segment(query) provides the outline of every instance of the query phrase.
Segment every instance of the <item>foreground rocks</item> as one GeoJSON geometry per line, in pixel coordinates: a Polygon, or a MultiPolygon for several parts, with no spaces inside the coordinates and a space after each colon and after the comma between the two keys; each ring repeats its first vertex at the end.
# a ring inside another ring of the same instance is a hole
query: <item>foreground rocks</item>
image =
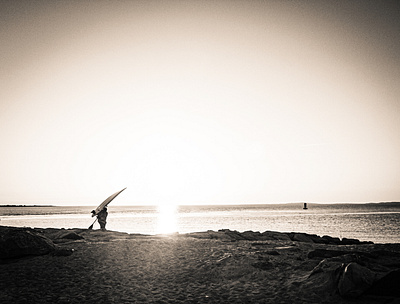
{"type": "Polygon", "coordinates": [[[350,245],[373,244],[373,242],[362,242],[356,239],[350,239],[346,238],[340,239],[329,236],[325,236],[321,237],[313,234],[299,233],[291,232],[293,233],[284,233],[271,231],[259,232],[247,231],[243,232],[233,231],[228,229],[224,229],[216,232],[211,230],[204,232],[199,232],[184,234],[187,236],[199,238],[203,238],[218,239],[227,241],[248,240],[266,241],[271,240],[279,240],[303,242],[320,244],[343,245],[350,245]]]}
{"type": "MultiPolygon", "coordinates": [[[[391,297],[400,297],[400,284],[399,277],[400,255],[399,247],[396,243],[391,251],[385,251],[368,248],[365,252],[359,251],[352,252],[345,250],[339,255],[340,251],[327,251],[330,253],[335,253],[333,257],[325,258],[314,268],[306,278],[299,282],[299,285],[308,287],[313,286],[314,290],[321,290],[321,292],[332,294],[338,294],[344,298],[354,300],[369,296],[382,297],[383,302],[391,300],[391,297]]],[[[321,254],[315,255],[314,250],[307,255],[315,259],[321,258],[321,254]]],[[[388,248],[393,247],[388,244],[388,248]]]]}
{"type": "Polygon", "coordinates": [[[29,255],[40,255],[47,254],[55,250],[56,247],[52,241],[46,237],[34,231],[34,230],[18,228],[12,229],[13,228],[6,229],[1,226],[0,233],[0,259],[17,258],[29,255]]]}
{"type": "MultiPolygon", "coordinates": [[[[55,244],[67,243],[73,241],[84,240],[87,235],[99,233],[98,232],[85,229],[37,229],[8,227],[0,226],[0,259],[15,258],[32,255],[39,255],[48,254],[61,248],[55,244]]],[[[359,240],[342,238],[342,240],[328,236],[320,236],[303,233],[283,233],[271,231],[259,232],[248,231],[244,232],[233,231],[228,229],[193,233],[179,235],[179,237],[191,237],[203,239],[216,239],[224,241],[291,241],[320,244],[349,245],[372,244],[372,242],[360,242],[359,240]]],[[[133,236],[125,233],[113,232],[105,234],[102,231],[98,237],[103,238],[107,235],[108,241],[112,238],[125,238],[133,236]]],[[[332,256],[332,253],[324,253],[332,256]]]]}
{"type": "Polygon", "coordinates": [[[21,228],[0,226],[0,262],[3,260],[20,258],[28,256],[35,256],[51,254],[57,256],[67,256],[72,254],[73,250],[63,248],[56,244],[65,240],[79,240],[84,238],[75,232],[57,229],[52,229],[47,231],[47,236],[43,232],[41,229],[21,228]],[[48,235],[53,235],[52,239],[48,237],[48,235]]]}
{"type": "MultiPolygon", "coordinates": [[[[400,297],[400,245],[378,245],[374,246],[373,242],[362,242],[358,240],[345,238],[341,239],[328,236],[321,237],[304,233],[283,233],[267,231],[263,233],[248,231],[242,233],[229,230],[221,230],[217,232],[211,231],[187,234],[192,237],[201,238],[219,239],[225,241],[238,241],[242,240],[253,241],[289,241],[306,243],[310,244],[327,245],[321,248],[315,248],[307,253],[307,258],[321,261],[305,279],[296,282],[296,284],[333,295],[337,294],[346,299],[354,300],[364,296],[376,296],[387,297],[382,300],[391,302],[391,297],[400,297]],[[379,247],[390,248],[392,250],[383,250],[379,247]],[[335,249],[327,249],[332,247],[333,244],[335,249]]],[[[269,270],[275,268],[269,259],[263,259],[252,266],[264,270],[269,270]]],[[[265,255],[280,255],[279,251],[275,250],[265,251],[265,255]]],[[[298,249],[293,245],[292,247],[280,247],[280,249],[293,250],[298,249]]]]}
{"type": "Polygon", "coordinates": [[[78,229],[37,229],[4,227],[0,226],[0,303],[24,303],[21,296],[29,303],[97,303],[103,301],[115,303],[278,303],[397,303],[400,299],[400,244],[376,244],[354,240],[349,245],[339,239],[296,233],[262,232],[221,230],[163,236],[150,236],[109,231],[78,229]]]}

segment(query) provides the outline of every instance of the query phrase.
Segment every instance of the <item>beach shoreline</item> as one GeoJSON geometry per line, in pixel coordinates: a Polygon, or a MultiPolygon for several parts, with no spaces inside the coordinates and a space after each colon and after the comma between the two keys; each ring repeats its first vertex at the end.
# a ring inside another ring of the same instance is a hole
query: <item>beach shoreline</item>
{"type": "Polygon", "coordinates": [[[332,280],[332,275],[339,270],[342,264],[356,263],[374,274],[376,281],[398,270],[400,265],[400,244],[377,244],[353,241],[346,244],[325,243],[311,235],[301,234],[290,235],[273,231],[262,233],[249,231],[241,233],[229,230],[209,231],[185,234],[153,235],[130,234],[121,232],[81,229],[42,229],[16,228],[0,226],[1,240],[5,241],[7,233],[29,233],[50,241],[51,250],[47,253],[0,259],[0,303],[322,303],[387,303],[400,300],[397,294],[377,295],[373,284],[356,297],[343,294],[343,287],[333,286],[340,278],[332,280]]]}
{"type": "MultiPolygon", "coordinates": [[[[217,206],[188,206],[182,207],[174,214],[165,213],[155,207],[135,206],[113,206],[108,209],[109,215],[107,223],[107,228],[115,231],[156,235],[161,231],[176,231],[182,234],[207,230],[231,229],[243,232],[247,230],[258,231],[300,232],[337,237],[355,238],[364,241],[372,241],[376,243],[400,243],[400,228],[397,224],[400,220],[400,206],[396,204],[319,204],[309,203],[307,212],[302,209],[302,205],[290,204],[269,205],[263,204],[255,205],[217,206]]],[[[64,207],[58,206],[49,208],[33,208],[27,207],[15,208],[1,208],[0,224],[6,226],[48,228],[87,228],[93,221],[90,215],[91,208],[87,206],[74,206],[64,207]]],[[[93,228],[99,228],[97,222],[93,228]]]]}

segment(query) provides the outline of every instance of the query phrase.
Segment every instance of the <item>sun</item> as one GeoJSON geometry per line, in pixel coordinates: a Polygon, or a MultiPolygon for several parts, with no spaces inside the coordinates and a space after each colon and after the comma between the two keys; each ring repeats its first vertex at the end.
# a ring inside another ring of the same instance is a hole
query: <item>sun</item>
{"type": "Polygon", "coordinates": [[[178,231],[177,224],[177,207],[176,205],[168,204],[162,204],[158,206],[157,228],[156,231],[157,234],[169,234],[174,233],[178,231]]]}

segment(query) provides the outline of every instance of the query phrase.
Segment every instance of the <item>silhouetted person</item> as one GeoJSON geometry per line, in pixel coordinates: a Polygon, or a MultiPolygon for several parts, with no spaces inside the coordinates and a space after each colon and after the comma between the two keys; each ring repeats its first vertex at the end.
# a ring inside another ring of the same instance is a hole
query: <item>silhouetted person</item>
{"type": "MultiPolygon", "coordinates": [[[[108,207],[104,207],[97,215],[97,219],[100,225],[101,230],[106,230],[105,225],[106,227],[106,220],[108,215],[107,208],[108,207]]],[[[93,209],[92,213],[94,214],[95,212],[93,209]]]]}

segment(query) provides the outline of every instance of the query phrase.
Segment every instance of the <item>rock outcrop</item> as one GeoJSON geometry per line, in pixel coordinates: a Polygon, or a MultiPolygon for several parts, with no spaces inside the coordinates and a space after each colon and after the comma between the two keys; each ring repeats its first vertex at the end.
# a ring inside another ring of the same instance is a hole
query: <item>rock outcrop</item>
{"type": "Polygon", "coordinates": [[[32,255],[42,255],[47,254],[56,250],[55,244],[48,238],[36,232],[32,229],[16,228],[11,228],[1,227],[0,234],[0,259],[18,258],[20,257],[32,255]]]}
{"type": "Polygon", "coordinates": [[[392,252],[391,258],[392,264],[388,264],[385,257],[375,252],[354,252],[335,250],[314,250],[309,253],[308,257],[313,259],[321,257],[325,257],[310,273],[308,277],[298,284],[306,288],[312,288],[321,292],[332,294],[337,294],[344,298],[353,299],[359,299],[370,295],[384,297],[400,297],[400,291],[399,287],[400,273],[399,269],[393,269],[393,265],[400,261],[400,252],[392,252]]]}
{"type": "Polygon", "coordinates": [[[372,271],[366,267],[362,266],[357,263],[352,262],[347,265],[343,271],[338,283],[338,290],[340,295],[344,297],[352,298],[356,298],[360,296],[368,290],[376,280],[377,274],[372,271]]]}
{"type": "Polygon", "coordinates": [[[70,256],[75,250],[61,247],[57,243],[79,240],[83,240],[82,236],[78,234],[79,230],[73,231],[74,230],[56,229],[41,229],[23,228],[0,226],[0,260],[15,259],[27,256],[34,256],[50,254],[54,256],[70,256]]]}
{"type": "Polygon", "coordinates": [[[400,270],[398,269],[393,271],[392,271],[387,274],[381,278],[377,280],[372,284],[371,288],[368,289],[366,293],[371,295],[380,296],[395,297],[400,298],[400,270]]]}
{"type": "Polygon", "coordinates": [[[327,236],[320,237],[320,236],[314,234],[300,233],[289,233],[270,231],[261,232],[255,231],[251,231],[239,232],[234,230],[226,229],[221,229],[216,232],[211,230],[203,232],[188,233],[183,236],[199,238],[210,239],[218,239],[228,241],[238,241],[242,240],[259,241],[263,241],[274,240],[302,242],[320,244],[347,245],[374,244],[372,242],[362,242],[356,239],[348,239],[344,238],[341,240],[338,238],[327,236]]]}

